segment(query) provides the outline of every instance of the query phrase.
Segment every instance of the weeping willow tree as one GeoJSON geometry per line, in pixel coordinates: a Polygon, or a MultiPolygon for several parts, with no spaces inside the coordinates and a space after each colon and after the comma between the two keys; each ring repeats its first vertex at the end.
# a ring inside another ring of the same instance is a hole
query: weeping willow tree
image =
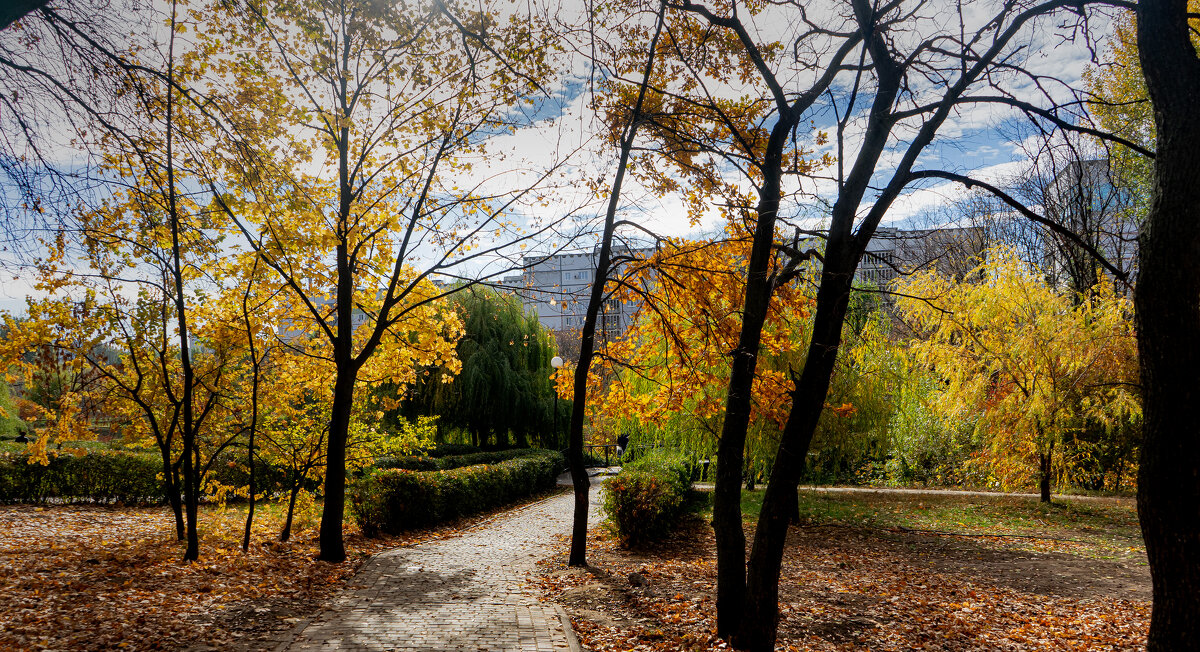
{"type": "MultiPolygon", "coordinates": [[[[555,429],[552,357],[556,354],[553,335],[543,328],[536,316],[526,312],[521,302],[514,296],[478,286],[455,294],[450,298],[464,323],[465,333],[457,345],[457,355],[462,364],[461,373],[445,383],[440,369],[431,369],[411,391],[404,409],[405,416],[438,415],[440,429],[457,428],[467,432],[475,445],[492,448],[533,446],[563,448],[555,429]]],[[[560,401],[557,425],[565,428],[570,402],[560,401]]]]}

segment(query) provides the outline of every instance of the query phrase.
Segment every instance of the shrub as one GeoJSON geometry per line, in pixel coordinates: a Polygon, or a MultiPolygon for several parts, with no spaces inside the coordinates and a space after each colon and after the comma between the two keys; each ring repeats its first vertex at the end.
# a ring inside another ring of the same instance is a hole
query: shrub
{"type": "Polygon", "coordinates": [[[373,466],[378,469],[403,469],[413,471],[427,471],[448,470],[468,466],[484,464],[492,464],[517,458],[543,453],[544,449],[513,449],[503,451],[477,452],[440,457],[420,456],[380,457],[373,466]]]}
{"type": "MultiPolygon", "coordinates": [[[[223,450],[212,463],[204,479],[203,491],[210,496],[222,495],[222,490],[249,488],[249,466],[247,462],[245,449],[240,447],[223,450]]],[[[272,464],[256,456],[254,461],[255,479],[255,488],[257,496],[276,496],[285,494],[291,486],[291,469],[282,464],[272,464]]],[[[304,489],[311,492],[316,491],[320,485],[320,478],[312,474],[303,484],[304,489]]],[[[233,502],[244,500],[244,496],[225,493],[223,498],[233,502]]]]}
{"type": "Polygon", "coordinates": [[[29,464],[25,454],[0,453],[0,503],[26,502],[42,503],[47,501],[140,504],[162,502],[164,495],[163,484],[158,476],[162,465],[154,455],[114,451],[96,451],[81,455],[59,454],[51,450],[48,464],[29,464]]]}
{"type": "Polygon", "coordinates": [[[437,471],[417,471],[400,468],[376,469],[352,485],[349,494],[349,510],[365,536],[376,536],[381,533],[394,533],[503,505],[553,486],[564,461],[560,452],[530,449],[520,456],[493,464],[479,464],[437,471]]]}
{"type": "Polygon", "coordinates": [[[475,445],[443,442],[438,442],[424,452],[425,456],[438,458],[442,457],[462,455],[482,452],[482,449],[475,445]]]}
{"type": "Polygon", "coordinates": [[[626,465],[619,474],[607,482],[604,509],[620,540],[622,546],[630,548],[668,535],[688,506],[691,489],[691,478],[694,464],[681,455],[655,452],[626,465]]]}

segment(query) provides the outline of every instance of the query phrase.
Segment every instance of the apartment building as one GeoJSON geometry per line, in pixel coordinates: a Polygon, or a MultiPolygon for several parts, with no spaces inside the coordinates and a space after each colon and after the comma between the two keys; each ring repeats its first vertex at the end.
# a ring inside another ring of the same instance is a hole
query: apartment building
{"type": "MultiPolygon", "coordinates": [[[[505,277],[499,284],[521,298],[527,309],[534,312],[543,326],[556,334],[560,351],[570,352],[577,350],[579,334],[583,325],[599,258],[599,245],[588,251],[576,251],[536,257],[526,257],[522,262],[522,273],[505,277]]],[[[605,302],[597,326],[597,335],[601,338],[614,338],[624,333],[637,309],[637,304],[611,299],[605,302]]],[[[614,247],[612,256],[619,266],[623,260],[648,256],[654,251],[650,248],[614,247]]]]}
{"type": "Polygon", "coordinates": [[[880,227],[869,244],[856,273],[856,282],[882,288],[899,276],[921,271],[933,270],[947,276],[960,277],[978,265],[988,245],[988,234],[983,227],[970,226],[929,229],[904,229],[893,227],[880,227]]]}
{"type": "MultiPolygon", "coordinates": [[[[1047,218],[1067,228],[1132,281],[1136,276],[1137,239],[1139,226],[1136,194],[1110,165],[1107,159],[1072,161],[1057,172],[1046,188],[1043,209],[1047,218]]],[[[1047,273],[1062,283],[1080,292],[1096,283],[1098,263],[1089,251],[1075,240],[1050,231],[1046,239],[1045,266],[1047,273]]]]}

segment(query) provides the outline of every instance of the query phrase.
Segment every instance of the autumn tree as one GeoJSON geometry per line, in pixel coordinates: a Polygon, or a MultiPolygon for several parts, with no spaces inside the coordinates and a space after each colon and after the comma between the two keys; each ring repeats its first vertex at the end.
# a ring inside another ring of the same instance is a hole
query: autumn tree
{"type": "Polygon", "coordinates": [[[1091,419],[1112,427],[1141,416],[1137,387],[1133,374],[1136,358],[1128,301],[1116,294],[1111,281],[1098,282],[1087,295],[1076,297],[1045,284],[1043,273],[1034,266],[1018,261],[1010,250],[993,249],[982,264],[960,283],[929,272],[907,278],[898,286],[900,312],[917,333],[910,348],[918,363],[932,368],[947,385],[941,393],[942,412],[954,419],[981,406],[992,471],[1006,488],[1024,485],[1031,475],[1037,477],[1042,502],[1050,502],[1052,486],[1062,474],[1063,451],[1082,424],[1091,419]]]}
{"type": "MultiPolygon", "coordinates": [[[[727,225],[722,237],[692,241],[673,239],[660,241],[655,254],[624,274],[614,296],[634,301],[640,306],[624,336],[604,344],[601,366],[605,373],[597,374],[589,398],[593,419],[615,422],[615,428],[700,454],[715,454],[723,413],[724,385],[730,373],[727,352],[734,347],[742,320],[738,303],[744,281],[739,265],[749,254],[750,236],[736,224],[727,225]],[[601,376],[608,380],[601,386],[601,376]]],[[[770,303],[761,352],[764,361],[755,379],[752,408],[752,435],[747,438],[744,471],[750,479],[770,468],[786,414],[789,365],[802,350],[807,313],[812,301],[799,283],[782,288],[770,303]]]]}
{"type": "Polygon", "coordinates": [[[337,562],[345,558],[342,539],[347,446],[356,385],[389,332],[413,332],[413,357],[394,359],[395,365],[433,364],[453,358],[444,322],[422,322],[420,310],[451,290],[439,290],[428,283],[431,275],[463,276],[464,265],[517,252],[517,242],[535,235],[537,228],[520,232],[503,217],[525,196],[519,191],[494,192],[470,181],[472,165],[483,165],[488,135],[510,128],[507,111],[541,90],[536,80],[548,78],[546,50],[535,36],[536,18],[443,2],[376,5],[317,1],[276,4],[218,4],[205,8],[213,65],[234,81],[232,87],[212,93],[232,140],[209,184],[215,205],[234,221],[253,251],[274,271],[306,312],[307,327],[325,341],[325,356],[334,371],[325,474],[320,559],[337,562]]]}
{"type": "MultiPolygon", "coordinates": [[[[76,298],[84,313],[99,304],[95,314],[78,317],[82,335],[50,340],[58,347],[62,341],[89,343],[71,354],[111,381],[129,367],[101,359],[95,348],[107,344],[100,335],[107,333],[119,338],[118,348],[146,335],[158,345],[150,350],[160,357],[147,370],[157,381],[151,384],[161,396],[149,400],[143,395],[145,375],[122,390],[127,397],[143,396],[143,412],[160,410],[162,400],[168,406],[154,435],[164,453],[164,473],[181,479],[187,543],[184,559],[193,560],[199,555],[196,516],[202,472],[198,444],[201,427],[213,404],[213,391],[201,402],[196,390],[203,382],[194,362],[190,309],[197,282],[203,282],[203,261],[215,245],[208,215],[183,187],[196,162],[196,123],[183,107],[181,88],[197,74],[193,53],[180,36],[188,30],[174,2],[165,8],[132,17],[126,28],[130,41],[142,44],[117,51],[90,36],[76,23],[44,8],[50,33],[66,34],[84,59],[69,62],[90,68],[88,94],[71,77],[69,64],[65,70],[43,60],[44,68],[3,62],[53,93],[76,129],[74,144],[95,156],[89,180],[98,192],[71,209],[70,219],[62,218],[56,236],[40,241],[48,254],[39,261],[44,291],[64,293],[72,288],[104,294],[99,302],[86,296],[76,298]],[[178,471],[166,469],[174,433],[178,435],[178,471]],[[131,308],[155,313],[154,302],[161,302],[155,318],[138,324],[131,308]],[[109,319],[103,315],[112,309],[124,316],[109,319]],[[126,298],[141,288],[136,303],[126,298]]],[[[72,323],[60,309],[47,304],[45,318],[59,320],[57,327],[66,328],[72,323]]]]}
{"type": "Polygon", "coordinates": [[[738,174],[755,203],[733,203],[740,220],[755,226],[753,244],[747,264],[742,329],[732,359],[720,449],[714,514],[718,551],[718,634],[742,649],[769,650],[775,641],[779,571],[784,539],[805,457],[824,408],[838,353],[855,270],[883,217],[908,187],[935,179],[982,183],[951,171],[922,168],[932,142],[958,111],[988,107],[1016,109],[1052,129],[1095,131],[1048,95],[1017,98],[1014,82],[1029,77],[1020,55],[1041,28],[1077,9],[1075,4],[1057,1],[992,7],[984,14],[962,8],[931,7],[902,1],[878,5],[856,0],[818,13],[793,5],[710,6],[696,2],[666,2],[672,14],[666,34],[674,42],[680,73],[673,84],[655,88],[664,95],[653,121],[661,143],[656,151],[686,172],[703,168],[702,155],[722,157],[718,166],[738,174]],[[833,186],[809,347],[791,393],[792,401],[747,565],[740,513],[740,470],[763,324],[772,291],[793,279],[808,253],[779,238],[781,199],[796,196],[800,175],[814,173],[800,141],[817,145],[821,133],[828,133],[836,166],[831,172],[833,186]],[[833,126],[814,135],[806,120],[816,115],[818,104],[835,115],[833,126]],[[777,38],[763,38],[765,24],[790,30],[777,38]]]}
{"type": "Polygon", "coordinates": [[[1141,71],[1136,43],[1136,26],[1132,11],[1116,16],[1111,34],[1105,44],[1098,62],[1085,69],[1083,77],[1089,94],[1088,112],[1105,131],[1117,134],[1139,146],[1137,149],[1115,144],[1107,152],[1113,173],[1126,180],[1133,190],[1131,194],[1135,201],[1139,218],[1148,210],[1151,192],[1152,158],[1145,154],[1154,150],[1156,141],[1153,113],[1141,71]]]}

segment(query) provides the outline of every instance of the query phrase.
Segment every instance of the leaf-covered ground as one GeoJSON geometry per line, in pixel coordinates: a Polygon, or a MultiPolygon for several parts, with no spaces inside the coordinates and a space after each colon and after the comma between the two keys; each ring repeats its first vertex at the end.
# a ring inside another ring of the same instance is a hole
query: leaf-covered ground
{"type": "MultiPolygon", "coordinates": [[[[1049,507],[1006,501],[935,500],[932,506],[914,497],[912,505],[881,497],[865,500],[840,496],[834,503],[802,504],[803,525],[792,527],[786,550],[781,591],[780,650],[1131,650],[1144,648],[1150,610],[1149,575],[1139,556],[1141,542],[1129,539],[1130,501],[1094,506],[1049,507]]],[[[717,650],[725,647],[714,635],[715,550],[710,526],[696,518],[667,541],[642,551],[622,551],[604,531],[595,532],[587,570],[562,570],[565,559],[547,559],[542,584],[548,598],[564,602],[585,648],[601,652],[624,650],[717,650]]]]}
{"type": "Polygon", "coordinates": [[[59,650],[175,650],[180,649],[269,650],[288,639],[299,621],[315,615],[371,553],[456,533],[456,529],[490,516],[486,513],[460,522],[395,537],[365,539],[349,524],[346,529],[347,561],[338,565],[317,561],[316,523],[302,523],[288,544],[277,542],[282,517],[277,508],[260,509],[249,552],[240,551],[245,509],[204,509],[200,517],[201,557],[198,563],[182,563],[184,544],[176,540],[173,518],[167,508],[0,505],[0,650],[54,649],[59,650]]]}

